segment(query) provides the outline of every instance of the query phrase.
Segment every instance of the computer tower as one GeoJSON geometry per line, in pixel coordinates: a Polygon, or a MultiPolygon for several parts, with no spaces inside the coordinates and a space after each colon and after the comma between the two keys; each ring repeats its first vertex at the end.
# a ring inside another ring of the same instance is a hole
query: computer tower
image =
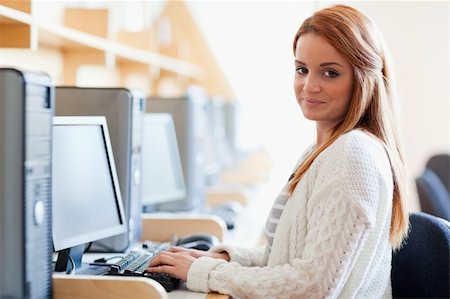
{"type": "Polygon", "coordinates": [[[0,68],[0,266],[0,298],[52,298],[52,216],[51,193],[51,148],[52,136],[53,96],[54,90],[49,76],[43,73],[27,72],[11,68],[0,68]]]}
{"type": "Polygon", "coordinates": [[[181,200],[159,205],[158,209],[165,211],[198,211],[203,209],[205,204],[205,166],[206,156],[205,149],[207,120],[206,115],[207,99],[201,90],[192,88],[187,91],[185,96],[174,98],[165,98],[151,97],[147,99],[146,111],[149,113],[170,113],[173,117],[177,139],[186,187],[186,198],[181,200]]]}
{"type": "Polygon", "coordinates": [[[145,96],[140,91],[121,88],[85,88],[64,86],[55,88],[55,115],[60,116],[105,116],[107,120],[119,182],[125,213],[129,228],[128,233],[94,242],[89,251],[104,252],[122,252],[139,240],[141,236],[141,214],[142,210],[141,201],[140,175],[141,169],[141,134],[143,118],[145,111],[145,96]]]}

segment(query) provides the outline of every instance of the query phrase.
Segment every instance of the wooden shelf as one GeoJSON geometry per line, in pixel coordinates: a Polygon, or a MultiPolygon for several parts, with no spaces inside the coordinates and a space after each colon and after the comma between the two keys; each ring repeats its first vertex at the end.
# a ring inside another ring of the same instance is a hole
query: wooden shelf
{"type": "MultiPolygon", "coordinates": [[[[31,47],[31,26],[5,16],[0,15],[0,47],[5,48],[27,48],[31,47]]],[[[0,0],[0,5],[19,11],[30,14],[31,12],[31,1],[29,0],[18,1],[4,0],[0,0]]]]}
{"type": "Polygon", "coordinates": [[[159,18],[159,22],[170,22],[171,34],[171,42],[165,45],[161,45],[159,52],[164,55],[178,58],[201,67],[207,75],[201,78],[194,78],[196,84],[205,88],[210,96],[221,96],[227,101],[234,101],[236,96],[230,84],[224,75],[220,67],[190,12],[185,1],[167,1],[165,6],[159,18]]]}
{"type": "MultiPolygon", "coordinates": [[[[220,96],[229,101],[235,100],[236,96],[197,26],[186,4],[182,1],[168,1],[150,28],[137,32],[110,32],[109,10],[105,8],[88,9],[84,8],[64,8],[63,22],[50,21],[44,17],[33,15],[32,0],[0,0],[0,48],[26,48],[34,50],[48,49],[55,50],[61,55],[62,65],[53,66],[52,70],[62,70],[54,75],[57,79],[57,84],[78,85],[77,78],[80,66],[87,65],[104,67],[107,72],[114,72],[117,79],[112,83],[126,87],[143,89],[150,96],[179,96],[185,93],[188,87],[193,84],[203,87],[209,96],[220,96]],[[171,37],[169,42],[162,40],[160,31],[165,32],[171,37]]],[[[92,83],[101,85],[111,82],[106,80],[92,83]]]]}
{"type": "MultiPolygon", "coordinates": [[[[31,13],[21,11],[4,5],[0,5],[0,16],[7,19],[31,28],[35,27],[39,42],[43,45],[47,45],[55,47],[59,47],[64,50],[73,49],[96,50],[102,52],[106,55],[112,55],[116,58],[120,58],[146,65],[150,67],[155,67],[184,76],[191,78],[199,79],[203,78],[204,73],[202,69],[196,65],[184,61],[159,54],[154,52],[133,47],[116,42],[106,38],[43,20],[38,20],[34,19],[31,13]]],[[[34,39],[31,35],[30,40],[34,39]]],[[[20,46],[19,42],[16,46],[20,46]]]]}

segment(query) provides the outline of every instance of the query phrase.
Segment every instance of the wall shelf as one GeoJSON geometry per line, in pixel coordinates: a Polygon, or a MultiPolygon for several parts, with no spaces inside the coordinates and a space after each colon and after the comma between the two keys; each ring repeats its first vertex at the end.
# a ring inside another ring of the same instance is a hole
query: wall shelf
{"type": "Polygon", "coordinates": [[[201,79],[203,76],[203,70],[194,64],[146,50],[141,49],[122,44],[105,38],[90,34],[64,26],[42,20],[35,19],[31,13],[21,11],[4,5],[0,5],[0,16],[8,18],[8,20],[12,20],[17,24],[22,24],[29,27],[31,32],[30,41],[31,47],[33,47],[33,38],[38,43],[45,46],[57,47],[63,49],[89,49],[101,51],[107,55],[139,63],[171,72],[180,75],[195,79],[201,79]]]}

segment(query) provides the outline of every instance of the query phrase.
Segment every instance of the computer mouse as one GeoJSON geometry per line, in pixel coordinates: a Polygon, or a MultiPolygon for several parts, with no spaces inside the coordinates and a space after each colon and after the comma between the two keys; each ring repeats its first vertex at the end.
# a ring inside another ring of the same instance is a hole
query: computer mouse
{"type": "Polygon", "coordinates": [[[241,204],[237,202],[233,201],[227,201],[214,206],[210,209],[210,213],[214,215],[216,215],[220,217],[224,220],[226,224],[228,229],[233,229],[238,215],[242,213],[243,208],[241,204]]]}
{"type": "Polygon", "coordinates": [[[186,248],[202,250],[207,251],[213,246],[219,243],[219,241],[217,237],[213,235],[209,234],[193,234],[179,239],[176,244],[178,246],[184,247],[186,248]]]}
{"type": "Polygon", "coordinates": [[[224,202],[214,206],[212,209],[212,211],[218,212],[231,213],[236,214],[236,215],[241,213],[243,208],[241,204],[237,202],[233,201],[228,201],[224,202]]]}

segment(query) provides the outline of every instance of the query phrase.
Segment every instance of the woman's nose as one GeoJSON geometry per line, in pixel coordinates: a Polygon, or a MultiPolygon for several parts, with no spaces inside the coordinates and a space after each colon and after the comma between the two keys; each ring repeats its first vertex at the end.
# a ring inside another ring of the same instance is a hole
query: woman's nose
{"type": "Polygon", "coordinates": [[[317,93],[321,91],[321,87],[318,79],[311,75],[309,75],[305,77],[304,85],[303,86],[303,90],[309,93],[317,93]]]}

